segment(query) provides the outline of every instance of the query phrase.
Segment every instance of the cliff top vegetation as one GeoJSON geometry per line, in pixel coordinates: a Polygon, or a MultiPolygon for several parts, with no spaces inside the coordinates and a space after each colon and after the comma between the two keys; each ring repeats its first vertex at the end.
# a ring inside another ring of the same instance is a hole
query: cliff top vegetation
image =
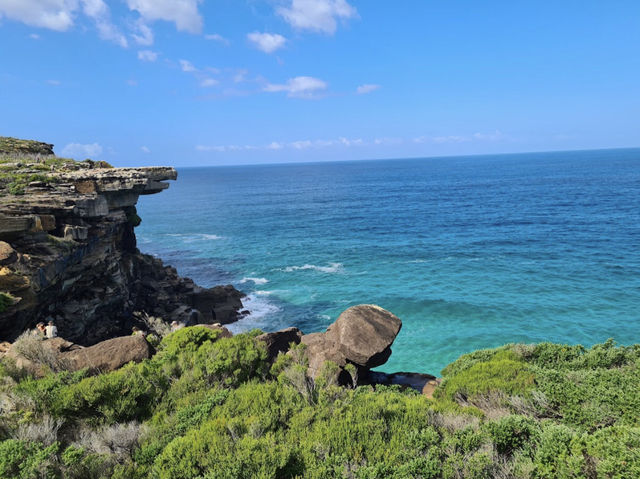
{"type": "Polygon", "coordinates": [[[79,162],[69,158],[58,157],[54,154],[53,145],[37,141],[20,139],[0,136],[0,196],[9,195],[23,195],[27,186],[32,183],[47,185],[56,181],[55,173],[60,172],[97,168],[111,168],[111,165],[103,161],[93,161],[89,159],[79,162]]]}
{"type": "Polygon", "coordinates": [[[339,387],[331,381],[331,363],[315,382],[307,379],[304,349],[298,345],[287,355],[280,355],[272,366],[255,331],[222,339],[218,332],[201,327],[181,329],[162,339],[153,358],[110,373],[90,376],[85,372],[61,372],[36,379],[19,370],[5,358],[0,373],[0,477],[233,478],[537,478],[604,477],[631,478],[640,477],[640,346],[618,347],[611,341],[589,348],[544,343],[536,345],[511,345],[464,355],[442,371],[444,380],[432,400],[411,390],[380,386],[339,387]]]}

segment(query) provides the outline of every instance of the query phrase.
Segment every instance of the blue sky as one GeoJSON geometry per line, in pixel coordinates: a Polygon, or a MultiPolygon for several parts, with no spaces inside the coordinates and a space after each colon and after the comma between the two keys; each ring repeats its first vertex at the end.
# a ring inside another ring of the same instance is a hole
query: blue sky
{"type": "Polygon", "coordinates": [[[640,1],[505,1],[243,0],[0,0],[0,135],[39,139],[55,144],[58,155],[108,160],[116,166],[162,164],[184,166],[431,156],[640,146],[640,1]]]}

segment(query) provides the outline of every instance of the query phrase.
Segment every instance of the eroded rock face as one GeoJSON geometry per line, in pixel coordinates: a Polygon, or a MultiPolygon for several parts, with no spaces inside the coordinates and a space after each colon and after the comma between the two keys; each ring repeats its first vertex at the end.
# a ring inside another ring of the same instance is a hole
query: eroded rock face
{"type": "Polygon", "coordinates": [[[301,341],[307,346],[306,353],[309,360],[309,375],[315,379],[320,372],[325,361],[331,361],[338,365],[338,382],[343,383],[349,376],[344,368],[349,364],[354,365],[358,371],[358,376],[365,377],[369,368],[383,365],[391,354],[391,345],[401,328],[401,320],[391,313],[376,305],[358,305],[345,310],[333,324],[329,327],[325,333],[314,333],[302,336],[301,341]]]}
{"type": "Polygon", "coordinates": [[[46,172],[53,180],[28,184],[22,196],[8,195],[0,196],[0,289],[18,299],[15,304],[0,315],[0,340],[13,340],[22,332],[48,317],[54,318],[61,337],[86,346],[114,337],[129,334],[134,323],[132,313],[138,310],[169,321],[175,320],[189,323],[196,316],[200,322],[234,322],[242,306],[240,298],[244,295],[230,286],[202,288],[189,279],[180,277],[175,269],[164,265],[161,260],[142,254],[137,250],[134,228],[140,222],[135,206],[140,195],[158,193],[169,186],[163,181],[177,179],[177,171],[168,167],[132,168],[92,168],[46,172]]]}

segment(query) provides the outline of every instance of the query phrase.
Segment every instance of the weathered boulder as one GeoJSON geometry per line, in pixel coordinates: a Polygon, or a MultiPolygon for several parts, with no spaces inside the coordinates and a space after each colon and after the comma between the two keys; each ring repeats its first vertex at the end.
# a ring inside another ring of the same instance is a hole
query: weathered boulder
{"type": "Polygon", "coordinates": [[[14,249],[7,243],[3,241],[0,241],[0,265],[4,265],[12,263],[17,259],[17,255],[14,249]]]}
{"type": "Polygon", "coordinates": [[[338,365],[337,382],[343,384],[350,381],[350,376],[345,369],[348,363],[356,367],[358,378],[366,378],[369,368],[375,367],[385,363],[391,353],[391,346],[401,327],[401,320],[391,313],[376,305],[358,305],[345,310],[325,333],[313,333],[302,336],[301,342],[306,345],[306,354],[309,361],[308,374],[313,378],[317,377],[326,361],[330,361],[338,365]]]}
{"type": "Polygon", "coordinates": [[[297,328],[291,327],[278,331],[269,333],[265,333],[256,337],[256,341],[262,341],[266,346],[268,357],[268,361],[271,362],[275,359],[280,352],[287,352],[290,348],[291,343],[299,344],[302,337],[302,332],[297,328]]]}
{"type": "Polygon", "coordinates": [[[101,342],[92,346],[73,350],[61,353],[60,358],[69,365],[69,369],[73,370],[88,369],[94,372],[109,372],[117,369],[132,361],[139,362],[150,357],[151,353],[150,347],[145,338],[141,335],[135,335],[115,338],[101,342]]]}
{"type": "Polygon", "coordinates": [[[358,305],[345,310],[327,330],[326,334],[327,338],[337,345],[347,361],[366,368],[371,368],[379,366],[385,363],[391,354],[390,347],[401,328],[402,324],[401,320],[391,313],[376,305],[358,305]]]}

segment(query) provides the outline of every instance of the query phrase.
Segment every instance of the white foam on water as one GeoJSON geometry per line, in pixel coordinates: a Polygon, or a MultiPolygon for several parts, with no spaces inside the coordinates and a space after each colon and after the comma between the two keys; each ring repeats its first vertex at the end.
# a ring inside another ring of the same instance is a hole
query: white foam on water
{"type": "Polygon", "coordinates": [[[188,243],[197,241],[218,240],[224,239],[225,237],[213,234],[197,233],[167,233],[166,236],[178,237],[183,239],[184,242],[188,243]]]}
{"type": "Polygon", "coordinates": [[[248,296],[242,299],[244,309],[249,310],[250,314],[236,322],[225,326],[234,334],[240,333],[254,329],[263,329],[271,323],[270,317],[282,309],[272,303],[260,292],[255,292],[248,296]]]}
{"type": "Polygon", "coordinates": [[[336,273],[343,272],[344,268],[342,263],[329,263],[329,266],[319,266],[310,264],[306,264],[301,266],[289,266],[280,270],[286,272],[291,272],[308,270],[312,270],[325,273],[336,273]]]}
{"type": "Polygon", "coordinates": [[[252,282],[257,285],[263,285],[269,282],[269,280],[265,278],[255,277],[243,277],[238,283],[243,284],[248,282],[252,282]]]}

